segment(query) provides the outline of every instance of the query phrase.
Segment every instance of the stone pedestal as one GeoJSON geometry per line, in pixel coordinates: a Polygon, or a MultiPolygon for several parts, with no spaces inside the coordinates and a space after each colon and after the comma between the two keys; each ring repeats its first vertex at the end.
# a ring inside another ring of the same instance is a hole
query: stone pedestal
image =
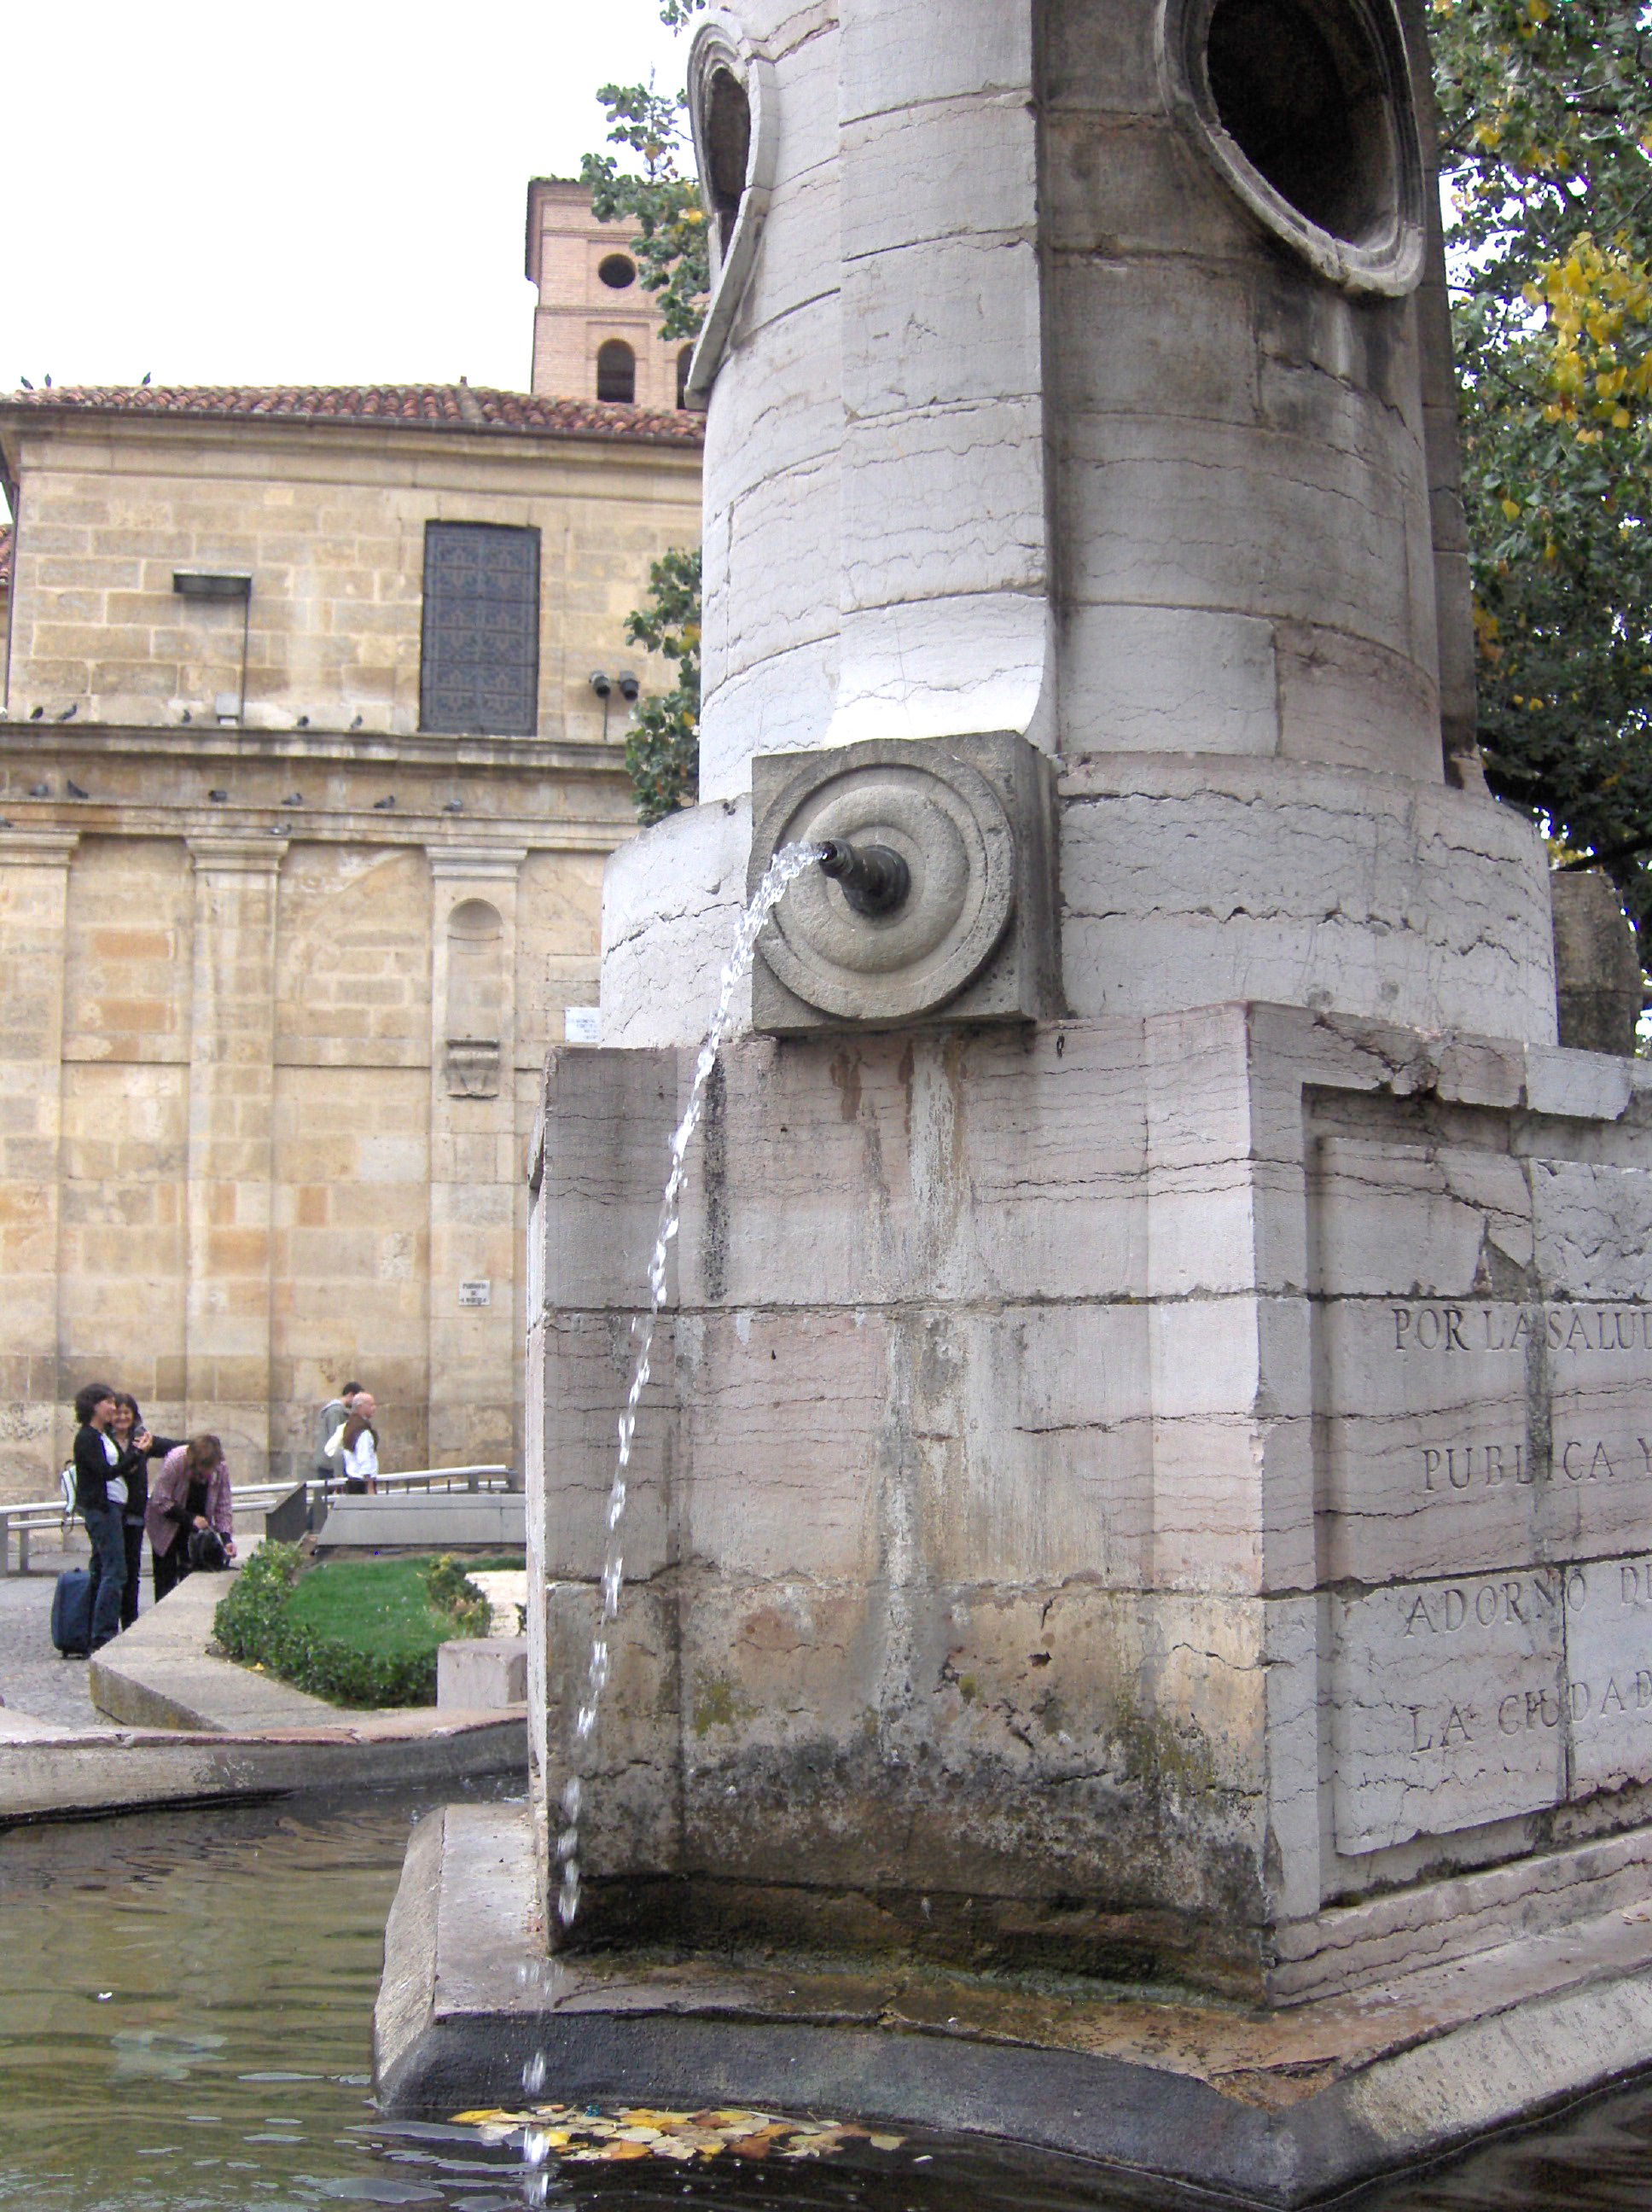
{"type": "MultiPolygon", "coordinates": [[[[1651,1084],[1628,1061],[1396,1030],[1256,1005],[1017,1032],[744,1043],[728,1054],[708,1158],[687,1207],[665,1355],[644,1407],[625,1544],[628,1594],[588,1798],[580,1943],[770,1937],[949,1961],[1176,1979],[1285,2002],[1368,1983],[1409,1953],[1470,1952],[1518,1899],[1524,1928],[1559,1925],[1645,1888],[1652,1774],[1652,1559],[1643,1542],[1652,1503],[1652,1294],[1643,1218],[1652,1206],[1651,1084]]],[[[544,1334],[545,1697],[535,1750],[553,1796],[568,1770],[568,1717],[588,1657],[613,1443],[653,1210],[634,1162],[660,1157],[690,1073],[687,1054],[553,1054],[541,1207],[552,1307],[544,1334]]]]}

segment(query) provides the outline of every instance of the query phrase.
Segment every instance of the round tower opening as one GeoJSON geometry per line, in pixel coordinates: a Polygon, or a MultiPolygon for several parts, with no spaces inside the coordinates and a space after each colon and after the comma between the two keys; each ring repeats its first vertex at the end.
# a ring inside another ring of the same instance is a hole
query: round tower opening
{"type": "Polygon", "coordinates": [[[1382,57],[1357,11],[1333,0],[1218,0],[1210,18],[1205,60],[1211,96],[1221,124],[1256,172],[1305,220],[1349,244],[1362,245],[1392,225],[1399,210],[1400,181],[1396,137],[1382,57]]]}

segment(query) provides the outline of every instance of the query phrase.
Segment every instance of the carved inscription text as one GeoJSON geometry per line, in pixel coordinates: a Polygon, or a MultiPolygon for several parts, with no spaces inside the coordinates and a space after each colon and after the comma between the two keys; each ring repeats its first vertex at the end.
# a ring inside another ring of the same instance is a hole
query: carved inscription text
{"type": "Polygon", "coordinates": [[[1421,1834],[1449,1832],[1652,1778],[1652,1555],[1486,1577],[1406,1583],[1336,1601],[1336,1644],[1333,1667],[1338,1751],[1336,1822],[1339,1849],[1364,1851],[1421,1834]]]}

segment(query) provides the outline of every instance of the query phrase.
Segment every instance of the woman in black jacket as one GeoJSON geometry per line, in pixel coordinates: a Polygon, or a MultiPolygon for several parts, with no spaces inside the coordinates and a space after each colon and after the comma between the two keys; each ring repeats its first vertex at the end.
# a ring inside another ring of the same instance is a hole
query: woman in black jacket
{"type": "Polygon", "coordinates": [[[123,1520],[127,1577],[123,1592],[120,1625],[123,1630],[133,1625],[139,1613],[139,1575],[149,1489],[149,1460],[164,1456],[176,1447],[179,1440],[151,1435],[144,1426],[137,1403],[129,1393],[115,1392],[116,1412],[111,1432],[121,1453],[127,1492],[123,1520]],[[140,1448],[136,1440],[141,1437],[147,1439],[140,1448]]]}
{"type": "Polygon", "coordinates": [[[147,1433],[140,1431],[125,1453],[116,1445],[111,1430],[118,1409],[115,1392],[104,1382],[89,1383],[76,1394],[75,1403],[78,1427],[73,1447],[76,1505],[92,1542],[90,1650],[95,1652],[118,1633],[126,1571],[123,1520],[126,1498],[126,1468],[148,1441],[147,1433]]]}

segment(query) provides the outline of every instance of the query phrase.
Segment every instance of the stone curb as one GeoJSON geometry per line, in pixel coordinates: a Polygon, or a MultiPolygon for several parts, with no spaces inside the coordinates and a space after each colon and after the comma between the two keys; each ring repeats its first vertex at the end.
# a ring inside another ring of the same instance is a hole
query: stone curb
{"type": "Polygon", "coordinates": [[[465,1806],[429,1816],[415,1832],[386,1931],[386,1967],[374,2021],[375,2080],[386,2110],[443,2115],[470,2106],[519,2104],[523,2065],[543,2053],[548,2095],[568,2101],[720,2104],[815,2112],[996,2138],[1036,2151],[1128,2169],[1286,2211],[1385,2172],[1419,2163],[1549,2112],[1652,2064],[1652,1966],[1644,1925],[1618,1914],[1575,1935],[1568,1953],[1510,1944],[1491,1987],[1478,1997],[1455,1975],[1262,2014],[1102,1997],[1074,2001],[1066,2033],[1042,2039],[983,2033],[971,2021],[913,2019],[902,1969],[878,1965],[832,1977],[701,1960],[632,1971],[547,1958],[538,1903],[531,1821],[521,1808],[465,1806]],[[1248,2044],[1265,2063],[1233,2065],[1248,2044]]]}
{"type": "Polygon", "coordinates": [[[439,1787],[485,1776],[527,1772],[526,1707],[468,1711],[424,1708],[363,1713],[344,1711],[207,1653],[213,1614],[230,1577],[191,1576],[88,1663],[93,1702],[118,1725],[85,1729],[61,1727],[9,1711],[0,1712],[0,1824],[157,1806],[366,1787],[439,1787]]]}

